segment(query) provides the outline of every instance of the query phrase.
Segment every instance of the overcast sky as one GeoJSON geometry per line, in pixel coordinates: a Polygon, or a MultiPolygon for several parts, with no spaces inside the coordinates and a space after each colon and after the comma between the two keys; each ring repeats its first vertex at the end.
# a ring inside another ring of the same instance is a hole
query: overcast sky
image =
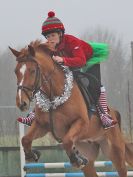
{"type": "Polygon", "coordinates": [[[51,10],[55,11],[57,17],[63,22],[66,29],[66,33],[72,34],[78,36],[85,31],[87,28],[99,26],[104,27],[113,31],[118,35],[124,38],[125,42],[130,45],[130,41],[133,40],[133,0],[0,0],[0,49],[6,49],[9,45],[13,47],[24,46],[28,44],[29,42],[38,38],[42,38],[41,33],[41,26],[43,22],[47,17],[47,12],[51,10]]]}

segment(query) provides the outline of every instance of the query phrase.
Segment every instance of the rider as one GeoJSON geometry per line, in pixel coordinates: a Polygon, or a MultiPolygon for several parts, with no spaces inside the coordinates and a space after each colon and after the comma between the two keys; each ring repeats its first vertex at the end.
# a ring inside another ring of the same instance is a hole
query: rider
{"type": "MultiPolygon", "coordinates": [[[[86,64],[86,61],[90,59],[92,57],[93,53],[93,48],[89,44],[84,41],[77,38],[71,35],[63,34],[65,33],[65,29],[63,23],[56,17],[54,12],[50,11],[47,18],[42,25],[42,34],[47,40],[47,44],[54,48],[57,52],[57,55],[53,56],[53,60],[66,66],[68,66],[71,68],[78,69],[82,67],[86,64]]],[[[114,127],[117,122],[113,120],[111,116],[108,113],[108,109],[106,97],[105,89],[102,85],[101,88],[99,87],[100,92],[100,96],[98,96],[98,101],[100,104],[103,111],[98,107],[98,111],[104,128],[106,129],[112,127],[114,127]]],[[[98,80],[98,81],[101,85],[101,83],[100,64],[95,64],[85,72],[90,73],[98,80]]],[[[19,117],[17,120],[22,123],[30,126],[35,117],[34,114],[34,110],[27,115],[27,117],[19,117]]]]}

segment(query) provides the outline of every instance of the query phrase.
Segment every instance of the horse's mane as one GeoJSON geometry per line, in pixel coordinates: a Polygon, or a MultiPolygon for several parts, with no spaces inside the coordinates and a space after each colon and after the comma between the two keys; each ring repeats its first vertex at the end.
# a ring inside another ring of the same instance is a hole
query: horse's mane
{"type": "MultiPolygon", "coordinates": [[[[54,51],[51,50],[47,44],[48,43],[42,43],[42,40],[34,40],[36,41],[31,41],[29,45],[32,46],[35,50],[37,50],[35,49],[40,50],[51,56],[52,54],[53,56],[54,51]]],[[[28,55],[28,46],[25,47],[20,50],[20,51],[22,55],[28,55]]]]}

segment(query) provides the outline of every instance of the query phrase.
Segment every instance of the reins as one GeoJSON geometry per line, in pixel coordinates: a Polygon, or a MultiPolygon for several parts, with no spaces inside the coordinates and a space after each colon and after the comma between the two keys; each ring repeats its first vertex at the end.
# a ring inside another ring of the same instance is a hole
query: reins
{"type": "MultiPolygon", "coordinates": [[[[54,68],[48,76],[47,79],[43,80],[44,83],[45,81],[46,85],[49,81],[50,89],[50,93],[49,98],[51,102],[54,96],[52,88],[52,82],[51,77],[54,73],[56,69],[56,64],[54,60],[53,60],[51,56],[51,60],[53,61],[53,64],[54,68]]],[[[61,138],[58,137],[55,132],[54,127],[53,111],[53,110],[52,106],[49,111],[49,115],[50,125],[51,132],[54,138],[60,143],[62,142],[61,138]]],[[[46,77],[44,74],[45,78],[46,78],[46,77]]]]}
{"type": "MultiPolygon", "coordinates": [[[[36,69],[36,74],[35,78],[34,87],[32,88],[30,88],[26,86],[18,85],[17,90],[21,90],[25,93],[29,100],[30,101],[32,101],[36,92],[40,90],[42,91],[40,92],[42,92],[47,95],[45,91],[42,90],[41,89],[39,84],[40,82],[41,77],[42,79],[42,83],[46,85],[47,87],[49,82],[50,90],[49,98],[52,102],[52,100],[54,96],[52,88],[52,82],[51,78],[52,76],[55,72],[56,68],[56,64],[52,58],[51,56],[51,60],[53,61],[53,65],[54,67],[51,72],[47,76],[43,74],[43,75],[41,74],[40,69],[38,65],[38,64],[33,57],[29,59],[27,58],[17,59],[18,62],[35,62],[37,66],[36,69]],[[32,93],[32,97],[29,96],[28,91],[31,91],[32,93]]],[[[49,111],[49,112],[50,127],[52,134],[56,140],[60,143],[62,142],[61,138],[59,138],[56,134],[54,130],[53,113],[53,108],[51,107],[49,111]]]]}
{"type": "MultiPolygon", "coordinates": [[[[60,143],[62,142],[62,139],[57,136],[55,132],[54,126],[53,113],[53,108],[51,107],[49,111],[49,114],[50,126],[53,137],[60,143]]],[[[50,101],[52,101],[52,99],[54,96],[52,90],[53,89],[51,89],[50,90],[50,101]]],[[[52,88],[52,82],[50,79],[50,88],[51,88],[52,88]]]]}

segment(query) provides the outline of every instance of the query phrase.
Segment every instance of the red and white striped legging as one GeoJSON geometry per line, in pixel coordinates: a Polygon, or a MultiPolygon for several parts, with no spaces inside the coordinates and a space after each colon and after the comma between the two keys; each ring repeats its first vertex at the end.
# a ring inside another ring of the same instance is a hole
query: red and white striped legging
{"type": "Polygon", "coordinates": [[[111,124],[112,123],[112,119],[110,115],[108,113],[107,99],[106,95],[106,91],[104,86],[102,86],[101,89],[101,93],[99,99],[100,106],[101,106],[104,112],[103,113],[97,105],[98,112],[100,116],[100,118],[103,124],[106,125],[111,124]]]}

